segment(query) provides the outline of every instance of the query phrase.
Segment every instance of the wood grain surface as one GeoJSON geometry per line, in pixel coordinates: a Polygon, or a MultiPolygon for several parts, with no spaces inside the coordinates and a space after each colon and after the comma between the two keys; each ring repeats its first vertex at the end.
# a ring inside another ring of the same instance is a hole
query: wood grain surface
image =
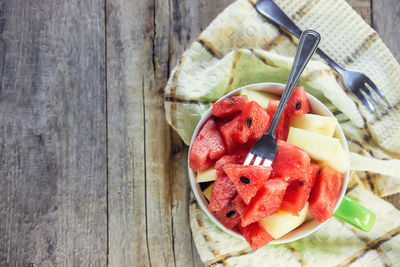
{"type": "MultiPolygon", "coordinates": [[[[169,74],[182,53],[199,34],[232,0],[173,0],[131,1],[119,0],[55,1],[51,0],[17,1],[0,0],[0,264],[6,266],[32,265],[37,266],[202,266],[191,237],[188,209],[190,191],[186,170],[187,148],[165,121],[163,106],[163,91],[169,74]]],[[[399,12],[397,0],[348,0],[365,20],[374,26],[399,60],[400,54],[398,46],[400,39],[398,26],[399,12]]],[[[399,196],[388,199],[400,207],[399,196]]]]}
{"type": "Polygon", "coordinates": [[[153,68],[151,59],[153,26],[151,10],[154,9],[145,1],[133,2],[129,3],[122,1],[107,1],[106,6],[106,28],[107,88],[107,126],[108,148],[108,210],[109,222],[108,226],[109,240],[109,266],[131,266],[134,262],[138,266],[148,266],[150,262],[150,257],[147,244],[147,234],[146,219],[147,215],[146,188],[145,130],[144,121],[145,112],[143,103],[144,93],[154,81],[153,77],[153,68]]]}
{"type": "MultiPolygon", "coordinates": [[[[391,51],[397,60],[397,62],[400,62],[400,45],[399,47],[400,39],[400,4],[399,0],[373,0],[371,8],[372,9],[371,16],[372,25],[379,34],[383,41],[388,47],[391,51]]],[[[400,193],[389,196],[383,198],[390,202],[400,209],[400,193]]]]}
{"type": "Polygon", "coordinates": [[[372,11],[371,15],[373,28],[378,32],[384,43],[385,43],[396,58],[399,63],[400,61],[400,47],[399,43],[400,35],[400,4],[399,0],[372,0],[372,11]]]}
{"type": "Polygon", "coordinates": [[[102,1],[21,1],[1,1],[0,8],[0,190],[0,263],[6,266],[20,266],[25,265],[46,266],[101,265],[107,261],[107,222],[106,145],[105,71],[104,6],[102,1]]]}

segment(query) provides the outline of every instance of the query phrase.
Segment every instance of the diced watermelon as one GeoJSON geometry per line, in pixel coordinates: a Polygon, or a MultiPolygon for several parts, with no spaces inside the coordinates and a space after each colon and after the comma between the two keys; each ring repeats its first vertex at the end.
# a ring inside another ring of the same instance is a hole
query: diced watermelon
{"type": "Polygon", "coordinates": [[[237,227],[238,230],[246,240],[248,242],[252,249],[257,249],[267,244],[274,239],[262,226],[260,226],[258,222],[255,222],[245,227],[241,227],[239,224],[237,227]]]}
{"type": "Polygon", "coordinates": [[[264,184],[269,177],[273,168],[260,165],[256,166],[250,165],[226,164],[223,169],[228,176],[234,184],[238,193],[246,204],[250,203],[251,198],[255,196],[260,187],[264,184]]]}
{"type": "Polygon", "coordinates": [[[295,87],[288,101],[287,105],[285,109],[287,109],[287,114],[289,117],[293,115],[301,115],[310,112],[311,108],[311,106],[306,94],[304,87],[295,87]]]}
{"type": "Polygon", "coordinates": [[[223,123],[219,128],[219,130],[226,146],[228,153],[231,154],[235,153],[239,151],[245,152],[247,154],[251,149],[255,142],[255,140],[250,140],[246,143],[240,143],[236,141],[233,137],[237,127],[240,115],[237,115],[233,120],[223,123]]]}
{"type": "Polygon", "coordinates": [[[301,149],[297,147],[287,143],[281,140],[277,140],[277,152],[273,161],[271,165],[274,171],[274,175],[283,178],[289,178],[289,183],[295,180],[302,181],[307,181],[309,176],[310,161],[310,157],[306,152],[301,149]]]}
{"type": "Polygon", "coordinates": [[[300,211],[303,209],[309,197],[310,192],[313,187],[318,176],[319,169],[319,165],[311,162],[310,168],[309,177],[307,181],[299,181],[297,180],[292,182],[287,188],[280,208],[285,211],[292,213],[294,215],[298,216],[300,211]]]}
{"type": "Polygon", "coordinates": [[[237,196],[230,201],[229,201],[225,207],[220,210],[216,212],[216,216],[221,223],[226,227],[229,229],[231,229],[237,225],[240,221],[240,218],[242,213],[246,206],[242,199],[239,195],[235,195],[237,196]]]}
{"type": "Polygon", "coordinates": [[[233,138],[233,134],[236,129],[238,121],[240,116],[239,115],[230,121],[223,123],[219,128],[220,132],[228,151],[228,153],[232,153],[235,149],[237,145],[237,143],[233,138]]]}
{"type": "Polygon", "coordinates": [[[309,174],[310,172],[309,180],[312,179],[315,181],[312,183],[311,188],[313,187],[318,176],[319,175],[320,167],[318,164],[314,162],[310,162],[310,170],[309,174]]]}
{"type": "Polygon", "coordinates": [[[198,144],[195,149],[192,149],[189,158],[189,166],[195,171],[202,171],[207,169],[211,167],[213,163],[213,161],[208,157],[209,151],[203,144],[198,144]]]}
{"type": "MultiPolygon", "coordinates": [[[[275,137],[280,140],[286,141],[288,136],[289,128],[289,119],[286,113],[287,113],[287,109],[285,108],[282,114],[277,127],[275,137]]],[[[271,121],[273,116],[274,115],[279,104],[279,100],[270,100],[268,103],[267,113],[270,115],[271,121]]]]}
{"type": "Polygon", "coordinates": [[[217,175],[212,192],[208,208],[211,211],[218,211],[224,208],[228,203],[237,193],[235,186],[233,183],[223,171],[217,170],[217,175]]]}
{"type": "Polygon", "coordinates": [[[215,166],[214,166],[217,171],[223,171],[223,167],[227,164],[242,164],[244,161],[247,155],[242,153],[237,153],[239,154],[225,155],[218,160],[215,164],[215,166]]]}
{"type": "Polygon", "coordinates": [[[241,112],[236,130],[234,133],[233,138],[237,141],[241,143],[245,143],[249,140],[256,139],[260,138],[266,131],[268,128],[270,120],[270,116],[268,114],[256,101],[251,101],[244,104],[241,112]]]}
{"type": "Polygon", "coordinates": [[[225,144],[216,126],[214,119],[210,117],[205,123],[196,138],[191,148],[189,158],[189,166],[195,171],[201,171],[206,169],[212,166],[213,162],[223,156],[226,152],[225,144]]]}
{"type": "MultiPolygon", "coordinates": [[[[278,106],[280,101],[278,100],[269,100],[267,110],[267,112],[271,117],[272,120],[272,117],[277,109],[278,106]]],[[[284,115],[284,112],[283,113],[284,115]]]]}
{"type": "Polygon", "coordinates": [[[228,202],[235,196],[237,191],[233,183],[228,177],[222,168],[227,164],[242,164],[247,156],[244,154],[237,153],[232,155],[225,155],[216,162],[214,167],[217,171],[217,175],[211,197],[210,202],[208,207],[210,211],[216,211],[220,210],[227,205],[228,202]]]}
{"type": "Polygon", "coordinates": [[[288,183],[282,179],[269,179],[261,188],[253,198],[242,214],[242,219],[241,226],[246,226],[252,223],[256,222],[260,219],[276,213],[279,209],[281,205],[283,197],[285,193],[288,183]]]}
{"type": "Polygon", "coordinates": [[[216,116],[217,117],[224,117],[241,111],[244,103],[248,102],[248,98],[245,94],[240,96],[233,96],[222,99],[222,100],[215,103],[212,108],[212,115],[216,116]]]}
{"type": "MultiPolygon", "coordinates": [[[[290,117],[294,115],[300,115],[310,112],[311,108],[308,98],[303,87],[295,87],[282,114],[276,130],[276,139],[278,139],[286,141],[288,136],[289,129],[289,125],[290,117]]],[[[267,113],[271,116],[271,120],[279,104],[279,100],[270,100],[268,103],[267,113]]]]}
{"type": "MultiPolygon", "coordinates": [[[[214,117],[214,119],[216,123],[218,129],[221,130],[221,127],[226,124],[230,122],[234,119],[240,115],[240,113],[236,113],[229,116],[223,117],[222,118],[214,117]]],[[[221,131],[220,132],[221,134],[221,131]]]]}
{"type": "Polygon", "coordinates": [[[309,202],[309,208],[310,214],[316,218],[320,222],[324,222],[329,218],[333,216],[335,206],[338,199],[340,195],[344,179],[343,175],[329,167],[324,167],[321,171],[313,188],[310,195],[309,202]]]}

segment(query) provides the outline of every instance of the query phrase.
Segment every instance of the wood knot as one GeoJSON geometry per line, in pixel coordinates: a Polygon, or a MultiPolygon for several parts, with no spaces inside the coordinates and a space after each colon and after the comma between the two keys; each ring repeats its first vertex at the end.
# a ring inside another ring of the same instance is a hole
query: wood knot
{"type": "Polygon", "coordinates": [[[173,145],[172,148],[172,154],[174,154],[174,155],[180,152],[181,151],[181,147],[176,145],[173,145]]]}

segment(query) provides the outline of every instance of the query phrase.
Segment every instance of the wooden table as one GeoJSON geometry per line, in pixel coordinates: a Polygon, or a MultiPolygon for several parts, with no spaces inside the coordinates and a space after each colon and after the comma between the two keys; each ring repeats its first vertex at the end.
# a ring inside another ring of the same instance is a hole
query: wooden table
{"type": "MultiPolygon", "coordinates": [[[[200,266],[201,262],[193,245],[188,220],[189,188],[185,165],[187,149],[165,121],[163,106],[163,89],[172,68],[183,51],[231,0],[134,1],[114,0],[30,0],[0,0],[0,265],[7,266],[25,265],[34,266],[76,265],[83,266],[200,266]]],[[[349,0],[350,4],[375,28],[398,59],[400,55],[399,0],[349,0]]],[[[399,196],[389,199],[399,207],[399,196]]]]}

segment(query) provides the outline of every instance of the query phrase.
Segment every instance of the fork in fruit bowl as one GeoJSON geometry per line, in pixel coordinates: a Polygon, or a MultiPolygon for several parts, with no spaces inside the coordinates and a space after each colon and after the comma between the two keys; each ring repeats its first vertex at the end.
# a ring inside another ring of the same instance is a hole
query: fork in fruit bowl
{"type": "Polygon", "coordinates": [[[320,36],[316,31],[310,30],[306,30],[301,34],[299,43],[289,77],[278,106],[266,133],[255,143],[252,149],[246,158],[244,165],[250,165],[253,161],[253,165],[259,165],[270,166],[275,156],[277,150],[277,146],[275,136],[276,131],[279,120],[293,90],[299,79],[301,74],[315,51],[320,41],[320,36]]]}
{"type": "MultiPolygon", "coordinates": [[[[343,85],[349,90],[372,112],[379,117],[379,109],[377,108],[391,107],[391,105],[387,99],[373,82],[363,73],[356,71],[347,69],[337,63],[320,49],[317,49],[316,53],[320,55],[342,78],[343,85]]],[[[273,0],[258,0],[256,6],[257,11],[264,16],[298,38],[300,37],[301,31],[297,26],[283,11],[273,0]]]]}

